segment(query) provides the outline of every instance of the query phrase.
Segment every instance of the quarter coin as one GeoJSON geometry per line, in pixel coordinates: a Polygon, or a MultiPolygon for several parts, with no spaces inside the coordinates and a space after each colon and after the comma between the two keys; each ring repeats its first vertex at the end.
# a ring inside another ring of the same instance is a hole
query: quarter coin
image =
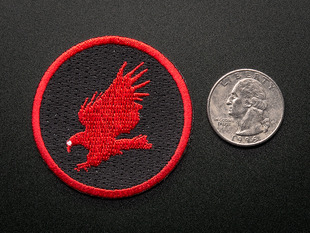
{"type": "Polygon", "coordinates": [[[211,91],[208,98],[207,111],[209,120],[213,128],[218,135],[229,143],[240,146],[251,146],[259,144],[267,140],[275,134],[282,121],[284,113],[284,100],[281,92],[277,84],[267,75],[259,71],[251,69],[239,69],[228,73],[222,77],[216,82],[211,91]]]}

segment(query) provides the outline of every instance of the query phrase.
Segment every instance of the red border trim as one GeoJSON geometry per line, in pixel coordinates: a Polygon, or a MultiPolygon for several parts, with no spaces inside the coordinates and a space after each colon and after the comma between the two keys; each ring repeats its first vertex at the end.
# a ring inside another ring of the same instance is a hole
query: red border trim
{"type": "Polygon", "coordinates": [[[35,142],[43,158],[51,170],[63,181],[68,185],[84,193],[107,198],[118,198],[131,196],[142,192],[152,187],[164,179],[173,169],[179,161],[184,151],[189,139],[192,121],[192,106],[189,93],[185,83],[181,75],[172,63],[163,55],[157,50],[146,44],[136,40],[128,38],[115,36],[106,36],[91,39],[78,44],[65,52],[55,60],[45,73],[40,82],[34,99],[32,117],[32,123],[35,142]],[[110,190],[97,188],[90,186],[88,186],[73,179],[64,172],[53,160],[46,148],[41,134],[40,121],[40,108],[43,95],[49,81],[60,66],[68,59],[77,53],[94,46],[105,44],[115,44],[127,46],[143,51],[153,57],[163,65],[171,75],[175,81],[180,91],[184,107],[184,126],[179,144],[174,154],[171,159],[161,171],[150,179],[138,185],[129,188],[110,190]]]}

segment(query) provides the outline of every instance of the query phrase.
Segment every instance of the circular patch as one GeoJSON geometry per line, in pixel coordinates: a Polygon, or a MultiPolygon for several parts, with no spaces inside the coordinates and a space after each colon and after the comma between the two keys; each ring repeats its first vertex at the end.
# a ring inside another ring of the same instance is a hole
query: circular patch
{"type": "Polygon", "coordinates": [[[130,196],[143,192],[163,180],[173,169],[180,159],[184,151],[190,135],[192,116],[192,108],[189,94],[185,83],[181,75],[171,62],[159,52],[153,48],[139,41],[123,37],[107,36],[88,40],[73,47],[58,57],[45,73],[39,85],[34,100],[32,122],[35,141],[43,158],[51,170],[63,181],[68,185],[80,191],[91,195],[110,198],[117,198],[130,196]]]}

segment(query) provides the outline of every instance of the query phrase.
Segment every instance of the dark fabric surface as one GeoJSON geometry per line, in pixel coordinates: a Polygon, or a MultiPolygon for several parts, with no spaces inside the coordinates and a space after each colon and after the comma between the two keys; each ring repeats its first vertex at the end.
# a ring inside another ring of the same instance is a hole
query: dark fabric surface
{"type": "Polygon", "coordinates": [[[150,179],[161,171],[174,154],[181,137],[184,119],[183,114],[183,104],[179,90],[171,75],[158,61],[145,53],[136,49],[124,46],[114,45],[102,45],[90,48],[75,55],[65,62],[55,73],[51,79],[45,91],[41,105],[40,122],[43,139],[46,147],[54,161],[64,172],[77,181],[90,186],[105,189],[123,189],[138,185],[150,179]],[[116,138],[132,138],[140,134],[147,135],[148,141],[153,145],[151,150],[134,150],[124,151],[123,155],[112,156],[108,161],[104,161],[97,167],[91,167],[88,172],[83,171],[78,172],[74,169],[78,163],[86,162],[86,157],[88,150],[81,146],[75,146],[69,155],[66,149],[66,141],[75,134],[86,130],[78,118],[78,112],[87,97],[91,98],[96,91],[105,92],[116,77],[117,73],[125,60],[128,64],[124,71],[124,75],[136,67],[141,61],[146,62],[135,74],[148,67],[148,70],[135,85],[147,80],[151,81],[148,85],[136,91],[150,93],[149,97],[144,97],[141,103],[143,107],[140,111],[140,121],[130,134],[121,134],[116,138]]]}
{"type": "Polygon", "coordinates": [[[0,48],[1,80],[1,154],[0,158],[1,170],[1,211],[0,228],[2,232],[309,232],[309,174],[310,104],[309,100],[310,48],[310,1],[124,1],[19,1],[5,0],[0,3],[1,44],[0,48]],[[87,39],[105,35],[116,35],[129,37],[145,42],[163,53],[179,69],[187,83],[194,109],[194,120],[190,143],[182,159],[174,171],[162,182],[148,191],[136,196],[119,200],[102,199],[82,194],[70,188],[56,177],[47,167],[40,156],[33,139],[31,125],[32,102],[39,82],[45,71],[60,54],[74,45],[87,39]],[[207,119],[206,108],[207,97],[214,83],[225,73],[240,68],[252,68],[266,73],[277,83],[283,94],[285,102],[285,115],[280,129],[272,139],[262,145],[251,148],[241,148],[230,145],[218,137],[212,129],[207,119]]]}

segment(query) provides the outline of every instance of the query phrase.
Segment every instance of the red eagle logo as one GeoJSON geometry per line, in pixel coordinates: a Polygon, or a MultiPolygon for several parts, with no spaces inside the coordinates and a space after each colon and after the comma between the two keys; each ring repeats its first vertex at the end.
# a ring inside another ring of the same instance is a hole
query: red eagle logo
{"type": "Polygon", "coordinates": [[[71,146],[82,145],[89,151],[86,162],[78,164],[75,170],[79,171],[83,168],[86,172],[92,166],[96,167],[101,164],[102,160],[107,161],[111,156],[123,154],[122,150],[139,149],[151,149],[152,145],[147,141],[147,135],[140,135],[130,139],[115,139],[121,134],[128,133],[136,127],[140,119],[138,110],[142,109],[142,105],[133,101],[142,101],[142,97],[148,96],[148,93],[137,93],[136,90],[143,87],[151,81],[149,80],[134,86],[133,85],[143,74],[147,72],[147,68],[133,77],[131,76],[144,64],[143,62],[127,74],[123,75],[127,62],[124,62],[113,82],[105,92],[97,95],[97,92],[93,95],[89,103],[87,97],[78,114],[79,120],[85,127],[85,131],[73,135],[67,142],[67,150],[70,154],[71,146]]]}

